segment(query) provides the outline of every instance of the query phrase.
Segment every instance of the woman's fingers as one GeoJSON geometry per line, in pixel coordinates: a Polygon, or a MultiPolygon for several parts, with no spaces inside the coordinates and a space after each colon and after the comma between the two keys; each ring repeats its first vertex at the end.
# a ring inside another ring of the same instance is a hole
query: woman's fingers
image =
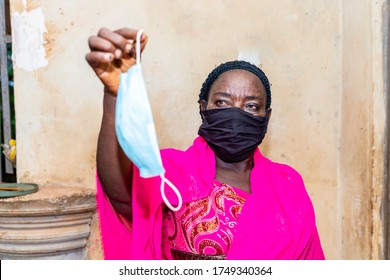
{"type": "Polygon", "coordinates": [[[94,52],[87,53],[85,57],[88,63],[94,68],[99,66],[100,64],[105,63],[109,63],[114,59],[114,55],[112,53],[106,52],[96,51],[92,51],[94,52]]]}
{"type": "MultiPolygon", "coordinates": [[[[111,31],[106,28],[101,28],[96,36],[91,36],[88,41],[90,51],[85,57],[88,63],[93,69],[104,85],[106,90],[116,95],[118,88],[120,79],[119,78],[120,73],[127,71],[130,67],[136,63],[135,58],[135,43],[138,30],[135,30],[127,28],[122,28],[115,31],[111,31]]],[[[143,34],[141,37],[141,52],[147,43],[147,36],[143,34]]]]}
{"type": "Polygon", "coordinates": [[[138,30],[127,28],[121,28],[114,31],[115,32],[119,34],[128,40],[136,40],[136,38],[138,30]]]}
{"type": "MultiPolygon", "coordinates": [[[[138,30],[127,28],[122,28],[115,31],[111,31],[106,28],[101,28],[96,36],[91,36],[88,41],[89,47],[91,51],[87,53],[85,57],[90,66],[98,70],[98,68],[105,68],[102,64],[111,64],[115,60],[121,61],[113,67],[130,67],[126,64],[132,65],[132,62],[127,63],[127,60],[135,57],[135,48],[134,46],[138,30]]],[[[141,52],[147,43],[147,36],[142,33],[141,40],[141,52]]]]}
{"type": "Polygon", "coordinates": [[[89,39],[89,46],[92,52],[97,51],[113,53],[114,58],[118,59],[122,58],[124,53],[130,53],[132,46],[126,38],[119,34],[115,32],[111,31],[106,28],[101,28],[96,36],[91,36],[89,39]]]}
{"type": "MultiPolygon", "coordinates": [[[[134,44],[139,30],[132,29],[128,28],[121,28],[115,31],[115,32],[119,34],[125,38],[129,41],[130,39],[134,44]]],[[[142,52],[146,45],[148,37],[147,36],[144,32],[141,36],[141,42],[140,40],[141,46],[141,52],[142,52]]],[[[132,50],[128,52],[126,53],[130,53],[134,51],[132,50]]]]}
{"type": "Polygon", "coordinates": [[[98,35],[99,37],[111,42],[115,47],[116,49],[114,52],[115,57],[118,59],[122,56],[123,53],[127,53],[127,54],[131,52],[132,46],[130,42],[129,43],[129,39],[135,39],[132,37],[128,37],[121,34],[115,31],[111,31],[106,28],[103,28],[99,30],[98,35]]]}
{"type": "MultiPolygon", "coordinates": [[[[92,52],[95,51],[107,52],[112,53],[115,59],[121,59],[123,56],[130,57],[134,56],[134,49],[133,44],[136,38],[138,30],[131,29],[127,28],[122,28],[115,31],[111,31],[106,28],[101,28],[99,31],[97,36],[91,36],[89,39],[89,46],[92,52]]],[[[146,44],[147,40],[147,36],[143,34],[141,37],[141,51],[143,50],[146,44]]]]}
{"type": "Polygon", "coordinates": [[[110,42],[110,41],[100,37],[96,36],[91,36],[88,41],[91,51],[99,51],[106,52],[114,54],[115,50],[117,49],[115,45],[110,42]]]}

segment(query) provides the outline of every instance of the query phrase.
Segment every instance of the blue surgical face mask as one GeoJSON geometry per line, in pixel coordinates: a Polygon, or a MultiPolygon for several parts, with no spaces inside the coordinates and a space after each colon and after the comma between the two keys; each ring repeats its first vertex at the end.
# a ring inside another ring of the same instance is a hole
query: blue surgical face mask
{"type": "Polygon", "coordinates": [[[182,199],[180,194],[176,187],[164,176],[165,171],[163,166],[157,139],[153,118],[141,69],[140,56],[140,42],[142,30],[137,33],[136,44],[136,64],[130,68],[126,73],[122,73],[120,77],[120,83],[117,95],[116,105],[115,124],[118,141],[122,149],[128,158],[139,168],[141,177],[146,178],[157,176],[161,176],[161,187],[160,189],[162,197],[165,203],[171,210],[176,211],[180,209],[182,204],[182,199]],[[166,197],[164,190],[165,183],[171,187],[178,197],[179,202],[177,207],[173,207],[166,197]]]}

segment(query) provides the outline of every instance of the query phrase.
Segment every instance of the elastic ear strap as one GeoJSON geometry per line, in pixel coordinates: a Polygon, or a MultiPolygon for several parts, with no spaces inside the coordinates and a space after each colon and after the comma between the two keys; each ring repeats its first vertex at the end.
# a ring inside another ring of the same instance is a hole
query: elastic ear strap
{"type": "Polygon", "coordinates": [[[136,63],[139,64],[140,64],[141,58],[141,49],[140,44],[141,36],[143,32],[143,30],[141,29],[137,32],[136,41],[136,63]]]}
{"type": "Polygon", "coordinates": [[[177,188],[163,175],[160,175],[161,179],[161,184],[160,189],[163,200],[169,209],[173,211],[179,211],[182,206],[182,198],[177,188]],[[170,188],[174,191],[178,198],[178,200],[179,202],[177,207],[173,207],[172,205],[167,198],[165,194],[164,187],[165,184],[163,183],[165,183],[170,186],[170,188]]]}

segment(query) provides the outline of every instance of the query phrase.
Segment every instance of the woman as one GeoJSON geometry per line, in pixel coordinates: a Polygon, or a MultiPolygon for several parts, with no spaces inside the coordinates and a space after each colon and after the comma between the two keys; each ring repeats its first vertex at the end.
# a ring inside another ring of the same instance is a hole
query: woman
{"type": "MultiPolygon", "coordinates": [[[[106,259],[325,259],[316,227],[313,207],[300,175],[289,166],[272,162],[261,155],[258,146],[264,138],[271,115],[271,94],[269,82],[263,71],[248,62],[232,61],[220,65],[210,73],[203,85],[199,97],[200,111],[203,122],[193,145],[186,150],[164,149],[161,154],[167,178],[179,189],[183,199],[183,205],[176,213],[166,207],[159,194],[160,181],[158,177],[146,179],[140,177],[139,170],[125,155],[119,145],[115,131],[115,105],[119,82],[119,75],[135,64],[135,48],[136,30],[124,28],[114,31],[102,28],[97,35],[89,38],[90,52],[85,56],[88,62],[104,85],[104,110],[97,151],[98,191],[98,204],[103,246],[106,259]]],[[[142,52],[147,42],[147,35],[142,35],[140,44],[142,52]]],[[[171,202],[176,200],[175,194],[167,190],[166,195],[171,202]]]]}

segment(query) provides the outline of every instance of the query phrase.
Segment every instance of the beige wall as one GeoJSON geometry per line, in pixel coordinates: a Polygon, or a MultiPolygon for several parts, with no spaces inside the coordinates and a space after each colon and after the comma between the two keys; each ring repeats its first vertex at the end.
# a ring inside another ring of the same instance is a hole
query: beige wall
{"type": "MultiPolygon", "coordinates": [[[[61,185],[76,185],[94,188],[96,140],[101,117],[102,87],[83,59],[87,50],[87,38],[103,26],[114,28],[125,26],[144,29],[150,40],[143,57],[143,69],[153,109],[160,146],[184,148],[191,144],[200,123],[196,101],[201,84],[213,67],[225,61],[243,57],[260,64],[272,83],[273,112],[269,132],[261,149],[272,160],[290,164],[302,174],[316,210],[319,230],[326,255],[329,259],[354,258],[359,259],[380,258],[382,247],[380,201],[382,190],[382,139],[384,123],[384,108],[381,61],[382,57],[381,18],[382,1],[302,1],[291,0],[281,1],[221,1],[164,1],[53,1],[27,1],[27,11],[41,7],[47,32],[44,36],[46,66],[29,71],[17,66],[15,71],[18,154],[18,180],[44,184],[49,182],[61,185]]],[[[95,222],[90,247],[90,258],[100,258],[98,235],[95,222]]],[[[11,4],[13,12],[22,12],[24,8],[21,0],[13,0],[11,4]]],[[[14,45],[22,44],[21,39],[14,39],[14,45]]]]}
{"type": "Polygon", "coordinates": [[[341,257],[347,259],[361,259],[378,258],[384,254],[381,212],[383,197],[383,154],[385,118],[385,98],[383,84],[383,72],[382,25],[382,12],[385,7],[382,3],[387,1],[382,1],[375,3],[371,1],[357,1],[350,0],[343,1],[342,24],[343,43],[342,48],[342,109],[340,139],[340,196],[339,203],[342,209],[341,221],[342,237],[341,257]]]}

